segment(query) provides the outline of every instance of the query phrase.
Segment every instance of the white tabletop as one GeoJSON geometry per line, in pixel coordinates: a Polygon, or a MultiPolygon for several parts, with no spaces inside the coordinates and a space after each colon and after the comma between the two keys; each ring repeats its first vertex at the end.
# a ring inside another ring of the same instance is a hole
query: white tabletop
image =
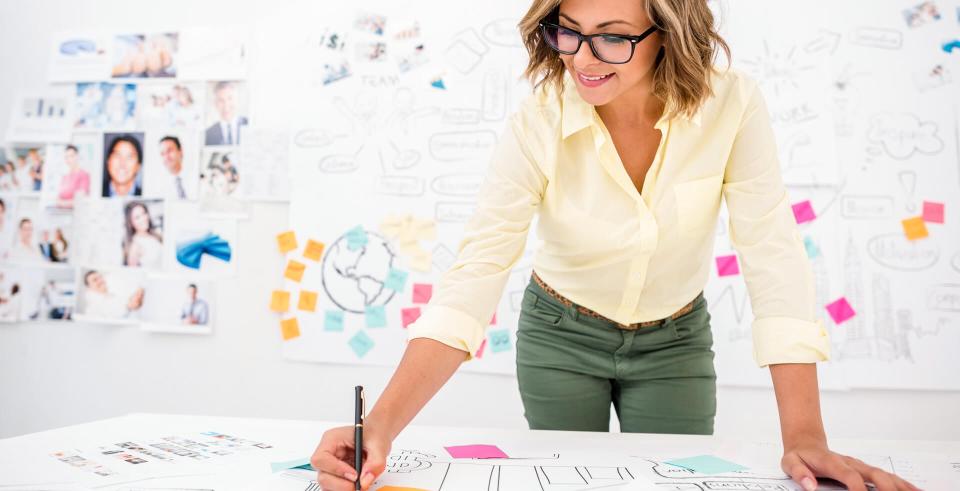
{"type": "MultiPolygon", "coordinates": [[[[311,455],[325,429],[347,422],[284,420],[154,414],[133,414],[0,440],[0,491],[7,489],[88,489],[93,487],[90,472],[72,467],[51,456],[52,452],[91,449],[126,441],[141,442],[167,435],[197,435],[206,431],[214,431],[268,444],[273,448],[245,452],[182,471],[192,476],[149,481],[115,480],[96,488],[118,490],[181,487],[195,489],[257,489],[250,484],[272,477],[270,463],[303,458],[311,455]],[[27,487],[43,483],[45,487],[27,487]]],[[[711,478],[689,474],[666,476],[661,473],[650,474],[660,489],[767,489],[781,491],[798,489],[779,475],[780,446],[773,442],[752,442],[709,436],[542,431],[421,426],[410,426],[394,443],[393,452],[405,449],[442,449],[446,445],[487,443],[498,445],[513,457],[572,459],[578,461],[589,460],[591,456],[614,456],[636,463],[645,470],[663,460],[705,454],[715,455],[747,466],[757,473],[711,478]],[[773,487],[754,487],[765,482],[773,487]]],[[[834,450],[856,456],[870,463],[893,470],[931,489],[960,489],[960,484],[950,488],[948,482],[960,483],[960,442],[880,440],[834,440],[829,443],[834,450]]]]}

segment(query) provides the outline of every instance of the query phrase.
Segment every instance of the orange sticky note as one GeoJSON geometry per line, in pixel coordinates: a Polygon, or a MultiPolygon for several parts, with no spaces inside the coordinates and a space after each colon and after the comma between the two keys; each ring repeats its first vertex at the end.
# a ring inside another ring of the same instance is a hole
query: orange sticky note
{"type": "Polygon", "coordinates": [[[290,293],[283,290],[274,290],[271,296],[270,309],[275,312],[284,312],[289,309],[290,293]]]}
{"type": "Polygon", "coordinates": [[[296,249],[298,244],[297,243],[296,236],[294,231],[288,231],[277,235],[276,238],[280,252],[285,253],[296,249]]]}
{"type": "Polygon", "coordinates": [[[307,291],[301,291],[299,295],[298,305],[298,309],[311,312],[315,311],[318,296],[317,292],[307,291]]]}
{"type": "Polygon", "coordinates": [[[929,236],[926,225],[922,216],[918,217],[915,217],[903,220],[902,224],[905,234],[909,241],[925,238],[929,236]]]}
{"type": "Polygon", "coordinates": [[[300,336],[300,333],[298,321],[296,317],[292,317],[290,318],[281,320],[280,324],[282,337],[286,341],[300,336]]]}
{"type": "Polygon", "coordinates": [[[296,282],[300,282],[302,278],[305,271],[306,265],[297,261],[289,260],[286,269],[284,273],[284,277],[296,282]]]}
{"type": "Polygon", "coordinates": [[[324,243],[308,239],[303,255],[306,258],[314,261],[318,261],[321,259],[324,249],[324,243]]]}

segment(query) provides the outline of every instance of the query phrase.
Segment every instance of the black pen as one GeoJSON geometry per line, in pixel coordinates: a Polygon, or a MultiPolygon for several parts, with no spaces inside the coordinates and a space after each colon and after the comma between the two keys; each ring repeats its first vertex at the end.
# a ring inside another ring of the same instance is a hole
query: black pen
{"type": "Polygon", "coordinates": [[[355,388],[355,468],[357,475],[355,483],[355,490],[361,490],[360,476],[362,467],[363,445],[362,441],[363,435],[363,422],[365,411],[365,404],[363,391],[363,387],[358,385],[355,388]]]}

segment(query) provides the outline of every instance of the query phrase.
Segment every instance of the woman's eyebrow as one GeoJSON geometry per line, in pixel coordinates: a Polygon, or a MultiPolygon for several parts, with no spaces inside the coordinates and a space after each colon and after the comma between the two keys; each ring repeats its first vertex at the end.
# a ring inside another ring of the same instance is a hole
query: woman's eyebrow
{"type": "MultiPolygon", "coordinates": [[[[633,27],[637,27],[637,26],[629,22],[622,20],[617,19],[603,22],[597,25],[596,28],[600,29],[615,24],[624,24],[633,27]]],[[[563,13],[559,13],[559,16],[563,18],[575,26],[580,27],[579,23],[569,16],[563,13]]]]}

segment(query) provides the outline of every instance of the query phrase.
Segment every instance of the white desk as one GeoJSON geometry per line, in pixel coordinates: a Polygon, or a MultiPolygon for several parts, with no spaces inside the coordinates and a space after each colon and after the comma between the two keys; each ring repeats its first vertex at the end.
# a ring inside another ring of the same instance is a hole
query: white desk
{"type": "MultiPolygon", "coordinates": [[[[162,435],[198,435],[205,431],[214,431],[270,444],[270,449],[255,448],[217,460],[213,459],[190,471],[191,476],[118,483],[96,487],[111,490],[156,489],[273,489],[270,463],[306,457],[312,453],[324,429],[342,423],[175,415],[135,414],[0,440],[0,491],[36,489],[90,489],[90,479],[100,477],[59,461],[50,454],[59,450],[90,449],[126,441],[145,442],[162,435]],[[38,487],[29,487],[28,483],[47,483],[38,487]]],[[[742,490],[792,491],[800,489],[779,474],[780,447],[775,444],[756,443],[703,436],[536,431],[410,426],[393,445],[394,454],[403,449],[441,449],[445,445],[484,443],[498,444],[512,457],[547,457],[559,452],[561,458],[579,462],[597,455],[617,455],[630,461],[630,469],[640,469],[659,485],[653,489],[703,491],[715,489],[742,490]],[[742,475],[699,476],[660,464],[659,460],[700,454],[712,454],[748,466],[750,471],[742,475]]],[[[834,449],[889,468],[915,481],[927,480],[925,489],[960,490],[960,442],[835,440],[830,443],[834,449]]],[[[121,474],[132,467],[110,455],[102,459],[111,468],[121,468],[121,474]]],[[[485,491],[506,491],[507,486],[482,482],[476,488],[485,491]]],[[[589,489],[570,487],[544,486],[544,489],[589,489]]],[[[470,491],[446,486],[440,491],[470,491]]],[[[489,468],[497,467],[484,461],[472,461],[489,468]]],[[[306,489],[301,482],[288,489],[306,489]]]]}

